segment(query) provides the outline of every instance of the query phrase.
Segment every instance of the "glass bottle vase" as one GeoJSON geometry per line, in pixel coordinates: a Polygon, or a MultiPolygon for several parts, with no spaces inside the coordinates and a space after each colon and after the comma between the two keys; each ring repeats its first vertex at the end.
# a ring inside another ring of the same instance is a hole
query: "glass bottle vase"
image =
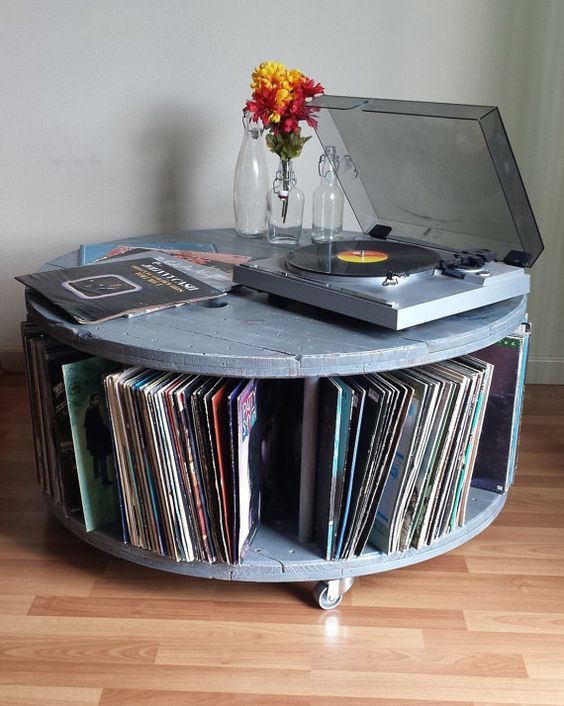
{"type": "Polygon", "coordinates": [[[318,243],[340,240],[344,237],[342,224],[343,220],[344,195],[337,178],[338,160],[335,147],[328,145],[325,149],[325,153],[319,158],[318,170],[321,180],[313,195],[312,202],[312,241],[318,243]]]}
{"type": "Polygon", "coordinates": [[[246,111],[242,117],[244,133],[235,169],[233,191],[233,202],[235,218],[235,231],[238,236],[248,238],[255,238],[264,237],[267,231],[267,213],[266,198],[269,187],[268,172],[262,136],[263,130],[261,124],[250,121],[250,114],[246,111]]]}
{"type": "Polygon", "coordinates": [[[281,159],[276,174],[272,187],[268,194],[267,202],[268,240],[273,244],[293,246],[298,244],[302,233],[304,205],[305,198],[303,192],[297,185],[297,180],[294,172],[292,160],[281,159]]]}

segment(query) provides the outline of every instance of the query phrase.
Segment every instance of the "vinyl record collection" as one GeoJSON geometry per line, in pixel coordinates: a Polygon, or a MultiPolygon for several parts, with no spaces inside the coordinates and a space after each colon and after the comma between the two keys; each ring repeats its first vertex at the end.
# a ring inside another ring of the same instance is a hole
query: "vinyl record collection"
{"type": "MultiPolygon", "coordinates": [[[[409,369],[346,377],[320,378],[317,383],[316,436],[308,440],[305,424],[303,382],[225,378],[133,368],[80,353],[46,336],[34,324],[22,324],[27,364],[38,479],[46,494],[68,515],[83,516],[85,529],[118,532],[126,543],[180,561],[240,563],[261,521],[280,527],[274,517],[295,518],[301,511],[300,480],[296,473],[303,438],[314,450],[312,508],[314,539],[310,549],[327,560],[345,560],[361,554],[367,545],[386,554],[426,546],[464,524],[470,485],[503,494],[514,480],[528,338],[525,328],[474,354],[409,369]]],[[[288,522],[282,531],[296,534],[288,522]]]]}
{"type": "Polygon", "coordinates": [[[385,553],[422,546],[463,524],[465,507],[491,379],[493,366],[469,355],[457,359],[400,371],[344,378],[328,378],[321,381],[320,408],[325,417],[323,427],[331,429],[336,443],[320,445],[317,484],[317,541],[327,559],[341,559],[360,554],[368,541],[385,553]]]}
{"type": "Polygon", "coordinates": [[[131,544],[178,560],[238,563],[258,524],[260,505],[260,484],[249,463],[250,436],[257,417],[257,381],[160,372],[144,368],[131,368],[107,377],[105,383],[113,433],[116,459],[120,483],[123,524],[131,544]]]}
{"type": "Polygon", "coordinates": [[[82,354],[42,334],[38,328],[31,323],[23,322],[21,328],[28,375],[27,375],[32,421],[37,479],[42,488],[63,510],[67,516],[81,508],[81,501],[69,412],[63,377],[62,364],[84,358],[82,354]]]}

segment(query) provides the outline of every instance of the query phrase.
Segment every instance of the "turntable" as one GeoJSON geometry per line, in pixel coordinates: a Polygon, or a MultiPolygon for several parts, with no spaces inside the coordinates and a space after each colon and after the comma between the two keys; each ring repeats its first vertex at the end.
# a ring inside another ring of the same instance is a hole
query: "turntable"
{"type": "Polygon", "coordinates": [[[397,330],[529,293],[530,277],[525,268],[531,267],[543,250],[542,240],[497,107],[491,107],[324,96],[314,102],[319,109],[317,133],[324,148],[335,146],[337,175],[363,233],[349,240],[307,245],[290,252],[236,266],[233,280],[250,287],[397,330]]]}

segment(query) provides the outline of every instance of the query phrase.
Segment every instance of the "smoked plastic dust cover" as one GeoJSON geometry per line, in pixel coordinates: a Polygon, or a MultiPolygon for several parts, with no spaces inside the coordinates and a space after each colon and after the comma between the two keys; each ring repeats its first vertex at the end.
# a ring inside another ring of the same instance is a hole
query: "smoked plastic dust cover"
{"type": "Polygon", "coordinates": [[[325,95],[311,103],[319,108],[317,134],[324,148],[335,145],[337,175],[362,230],[366,234],[383,235],[397,241],[422,244],[439,250],[454,251],[484,248],[494,251],[499,261],[530,267],[543,250],[542,240],[499,111],[497,107],[359,98],[325,95]]]}

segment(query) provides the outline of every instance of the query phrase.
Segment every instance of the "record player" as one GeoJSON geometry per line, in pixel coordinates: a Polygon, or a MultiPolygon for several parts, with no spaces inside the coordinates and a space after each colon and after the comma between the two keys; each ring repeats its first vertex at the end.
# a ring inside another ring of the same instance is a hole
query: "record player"
{"type": "Polygon", "coordinates": [[[292,251],[234,267],[234,281],[250,287],[397,330],[529,293],[530,277],[526,269],[533,265],[544,247],[498,108],[494,107],[330,96],[324,96],[313,102],[319,110],[317,134],[327,154],[333,155],[339,181],[363,233],[350,239],[307,245],[292,251]]]}

